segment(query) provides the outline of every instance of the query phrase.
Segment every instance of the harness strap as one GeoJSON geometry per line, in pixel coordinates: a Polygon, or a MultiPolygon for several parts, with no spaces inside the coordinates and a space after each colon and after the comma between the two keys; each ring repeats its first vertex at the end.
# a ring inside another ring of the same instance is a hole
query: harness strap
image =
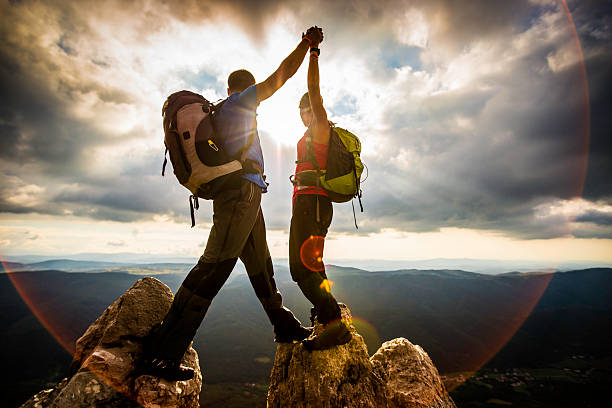
{"type": "Polygon", "coordinates": [[[318,175],[319,175],[317,171],[317,175],[316,194],[316,220],[318,224],[320,221],[320,213],[319,194],[319,179],[318,175]]]}
{"type": "Polygon", "coordinates": [[[318,161],[314,152],[314,144],[312,138],[312,133],[310,128],[308,128],[305,141],[306,147],[306,157],[302,162],[308,161],[312,163],[316,170],[316,182],[315,186],[316,204],[316,222],[319,223],[320,221],[320,211],[319,194],[320,178],[321,170],[318,161]]]}

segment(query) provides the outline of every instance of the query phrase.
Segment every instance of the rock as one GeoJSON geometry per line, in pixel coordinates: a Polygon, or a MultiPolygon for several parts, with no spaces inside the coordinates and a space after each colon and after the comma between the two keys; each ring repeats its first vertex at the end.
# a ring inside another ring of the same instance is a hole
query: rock
{"type": "MultiPolygon", "coordinates": [[[[346,407],[379,408],[397,408],[401,407],[420,408],[457,408],[447,393],[435,367],[421,347],[412,345],[408,340],[401,338],[388,341],[370,358],[364,340],[355,330],[349,309],[340,303],[343,321],[349,326],[352,333],[352,339],[349,343],[326,350],[309,352],[299,343],[278,345],[267,399],[269,408],[283,407],[306,408],[342,408],[346,407]]],[[[315,321],[315,335],[323,327],[315,321]]]]}
{"type": "Polygon", "coordinates": [[[168,287],[155,278],[146,277],[138,281],[118,299],[104,311],[102,315],[88,328],[83,336],[77,340],[74,360],[71,368],[75,374],[61,382],[53,389],[41,391],[25,403],[21,408],[40,407],[150,407],[199,407],[199,395],[203,384],[197,354],[191,347],[185,354],[182,364],[195,369],[194,379],[187,381],[171,382],[149,375],[138,375],[137,364],[141,360],[143,349],[143,340],[154,326],[159,324],[169,309],[172,302],[172,293],[168,287]]]}
{"type": "Polygon", "coordinates": [[[374,373],[387,384],[386,395],[389,407],[419,407],[440,408],[455,407],[454,403],[448,394],[436,368],[427,353],[418,345],[414,345],[405,338],[397,338],[384,343],[370,359],[373,365],[374,373]]]}

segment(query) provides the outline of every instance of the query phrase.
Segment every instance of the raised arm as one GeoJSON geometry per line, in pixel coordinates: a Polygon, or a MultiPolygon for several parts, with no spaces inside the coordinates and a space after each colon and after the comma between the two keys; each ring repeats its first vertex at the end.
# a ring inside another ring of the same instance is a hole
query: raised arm
{"type": "Polygon", "coordinates": [[[307,33],[302,36],[302,39],[294,51],[285,58],[275,72],[262,82],[256,85],[258,103],[270,97],[290,78],[297,72],[309,48],[314,41],[318,40],[319,36],[318,32],[309,29],[307,33]]]}
{"type": "MultiPolygon", "coordinates": [[[[311,129],[314,141],[323,144],[329,144],[330,130],[329,123],[320,92],[319,79],[319,68],[318,63],[319,55],[318,51],[314,50],[310,52],[307,80],[310,103],[311,109],[313,114],[311,126],[311,129]]],[[[312,48],[318,48],[319,43],[313,43],[312,48]]]]}

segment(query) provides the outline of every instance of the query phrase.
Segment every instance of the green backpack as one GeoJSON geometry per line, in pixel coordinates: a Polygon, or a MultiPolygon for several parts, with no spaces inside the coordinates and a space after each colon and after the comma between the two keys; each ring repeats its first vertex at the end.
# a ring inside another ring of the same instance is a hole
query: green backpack
{"type": "MultiPolygon", "coordinates": [[[[320,169],[313,150],[312,137],[307,133],[306,148],[306,157],[300,161],[312,163],[316,170],[307,170],[299,172],[290,180],[295,184],[302,186],[316,186],[322,188],[330,198],[332,202],[346,202],[357,197],[363,213],[361,185],[361,177],[364,167],[360,157],[361,145],[359,138],[349,131],[343,128],[331,126],[326,169],[320,169]]],[[[355,220],[355,226],[357,227],[353,201],[352,203],[355,220]]]]}

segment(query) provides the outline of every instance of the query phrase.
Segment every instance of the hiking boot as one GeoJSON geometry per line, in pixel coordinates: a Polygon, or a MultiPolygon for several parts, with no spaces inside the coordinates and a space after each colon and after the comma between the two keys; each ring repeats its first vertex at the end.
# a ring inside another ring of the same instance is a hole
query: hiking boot
{"type": "Polygon", "coordinates": [[[279,333],[275,333],[275,337],[274,341],[278,343],[291,343],[294,341],[301,341],[307,338],[311,335],[313,331],[313,327],[304,327],[300,325],[290,330],[284,330],[279,333]]]}
{"type": "Polygon", "coordinates": [[[179,361],[170,361],[156,358],[145,362],[145,366],[140,374],[146,374],[151,375],[171,381],[184,381],[192,379],[194,376],[194,369],[181,365],[179,361]]]}
{"type": "Polygon", "coordinates": [[[317,350],[324,350],[336,346],[345,344],[351,341],[352,335],[350,331],[344,323],[340,321],[341,322],[334,322],[330,323],[324,328],[322,332],[312,338],[308,338],[302,341],[302,343],[305,349],[310,351],[317,350]]]}

